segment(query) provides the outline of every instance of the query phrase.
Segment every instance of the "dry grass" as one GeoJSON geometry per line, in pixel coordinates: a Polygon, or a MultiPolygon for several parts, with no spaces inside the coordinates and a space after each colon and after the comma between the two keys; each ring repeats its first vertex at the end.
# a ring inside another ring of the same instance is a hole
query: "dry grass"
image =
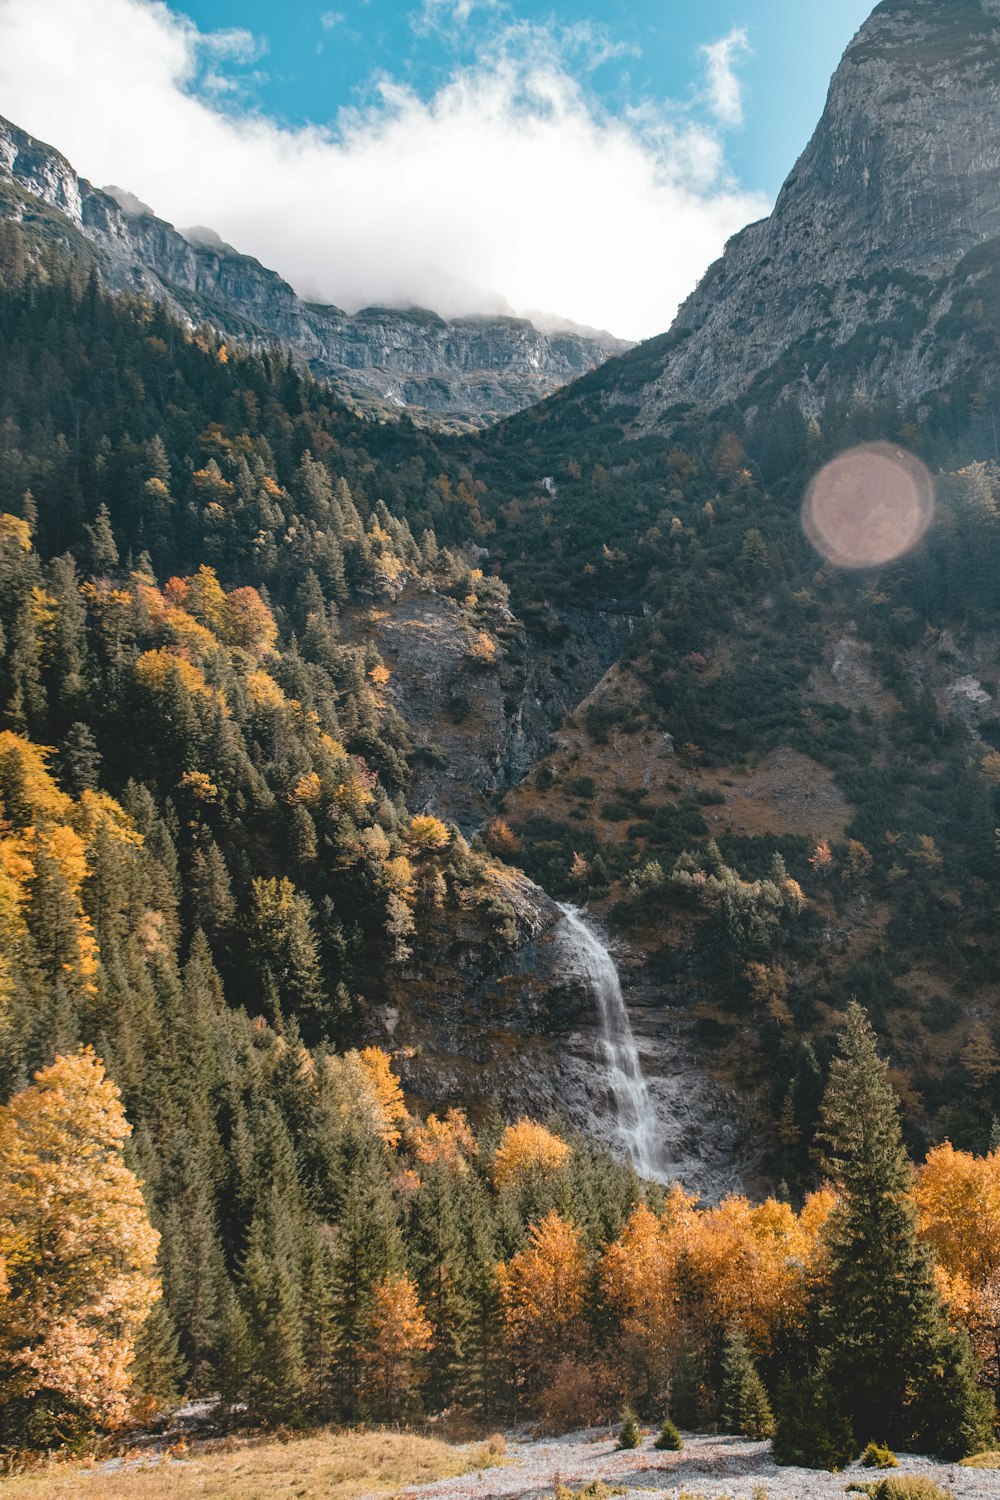
{"type": "Polygon", "coordinates": [[[204,1444],[185,1453],[152,1457],[137,1455],[112,1473],[101,1465],[55,1464],[19,1477],[0,1481],[0,1500],[141,1500],[354,1500],[361,1496],[392,1495],[407,1486],[424,1484],[504,1462],[497,1450],[502,1445],[492,1443],[474,1448],[460,1448],[439,1439],[392,1432],[340,1432],[333,1430],[286,1441],[266,1440],[204,1444]]]}

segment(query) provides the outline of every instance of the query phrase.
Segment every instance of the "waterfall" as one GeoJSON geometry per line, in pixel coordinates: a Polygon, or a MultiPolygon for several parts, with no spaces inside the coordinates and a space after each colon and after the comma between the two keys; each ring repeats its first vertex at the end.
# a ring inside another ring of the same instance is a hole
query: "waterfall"
{"type": "Polygon", "coordinates": [[[589,986],[597,1001],[608,1087],[616,1110],[618,1134],[638,1173],[645,1178],[662,1179],[664,1175],[662,1147],[657,1138],[657,1122],[625,1004],[616,966],[607,948],[576,907],[568,904],[559,904],[565,920],[565,939],[571,955],[570,966],[589,986]]]}

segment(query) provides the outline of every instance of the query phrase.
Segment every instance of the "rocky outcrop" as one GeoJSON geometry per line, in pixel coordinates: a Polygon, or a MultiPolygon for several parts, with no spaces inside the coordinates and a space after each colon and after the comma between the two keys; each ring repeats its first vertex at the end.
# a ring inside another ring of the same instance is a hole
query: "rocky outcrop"
{"type": "Polygon", "coordinates": [[[471,835],[491,816],[498,797],[518,783],[549,749],[552,730],[586,696],[625,647],[633,622],[628,615],[565,609],[548,621],[550,638],[542,643],[504,610],[494,624],[495,656],[486,660],[473,652],[478,629],[458,602],[430,588],[412,584],[394,600],[345,618],[342,626],[350,638],[372,640],[391,671],[387,697],[408,724],[417,744],[410,803],[444,817],[471,835]]]}
{"type": "Polygon", "coordinates": [[[605,334],[587,330],[544,332],[523,318],[489,316],[446,319],[424,309],[367,308],[352,316],[335,307],[303,302],[281,277],[202,228],[182,234],[122,189],[99,190],[83,179],[59,153],[0,118],[0,179],[19,191],[0,194],[0,217],[32,217],[35,202],[50,210],[43,232],[77,252],[82,238],[92,249],[107,284],[167,300],[177,312],[194,321],[207,320],[227,336],[255,343],[281,341],[319,377],[330,380],[349,400],[380,412],[432,413],[457,425],[480,424],[532,404],[630,345],[605,334]]]}
{"type": "MultiPolygon", "coordinates": [[[[496,904],[469,911],[463,922],[450,914],[446,940],[431,929],[420,944],[419,965],[401,973],[383,1003],[368,1008],[368,1038],[391,1048],[408,1096],[428,1108],[465,1107],[476,1118],[497,1107],[503,1117],[557,1118],[566,1127],[581,1131],[628,1159],[618,1129],[595,993],[575,970],[563,913],[541,890],[517,871],[504,871],[495,892],[496,904]],[[491,943],[490,926],[502,912],[513,942],[491,943]]],[[[636,1035],[667,1179],[680,1181],[709,1201],[760,1182],[760,1143],[752,1140],[750,1112],[732,1090],[715,1082],[698,1052],[674,996],[650,980],[639,954],[616,953],[625,1000],[636,1035]]]]}
{"type": "MultiPolygon", "coordinates": [[[[811,142],[784,184],[772,215],[736,236],[681,309],[669,334],[631,357],[641,374],[638,422],[645,429],[662,425],[693,405],[713,410],[737,400],[751,408],[791,395],[807,413],[818,413],[830,393],[917,396],[940,387],[982,356],[974,304],[977,297],[992,296],[1000,266],[1000,20],[999,0],[883,0],[857,35],[832,80],[825,111],[811,142]]],[[[626,358],[619,387],[607,399],[635,405],[626,358]]]]}

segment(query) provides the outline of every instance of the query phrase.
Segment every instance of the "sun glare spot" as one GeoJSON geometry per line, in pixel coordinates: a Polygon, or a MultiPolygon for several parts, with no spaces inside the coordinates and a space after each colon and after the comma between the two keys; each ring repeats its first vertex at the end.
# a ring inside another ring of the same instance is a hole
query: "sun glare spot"
{"type": "Polygon", "coordinates": [[[811,542],[829,561],[844,568],[867,568],[884,564],[905,554],[922,538],[932,519],[935,500],[933,479],[925,465],[910,452],[885,442],[858,447],[841,454],[824,467],[811,481],[803,506],[803,526],[811,542]]]}

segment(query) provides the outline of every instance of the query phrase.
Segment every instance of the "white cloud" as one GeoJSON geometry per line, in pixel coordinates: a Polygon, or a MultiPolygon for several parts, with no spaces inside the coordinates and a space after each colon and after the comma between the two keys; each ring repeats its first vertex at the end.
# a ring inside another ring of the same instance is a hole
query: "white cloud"
{"type": "Polygon", "coordinates": [[[736,70],[738,62],[752,51],[746,27],[736,27],[725,37],[700,49],[700,54],[705,63],[706,81],[705,99],[718,121],[724,126],[736,126],[743,123],[743,86],[736,70]]]}
{"type": "Polygon", "coordinates": [[[330,10],[320,14],[320,23],[322,28],[326,31],[331,31],[344,22],[345,18],[343,13],[330,10]]]}
{"type": "Polygon", "coordinates": [[[500,0],[423,0],[423,21],[430,24],[439,25],[444,17],[460,23],[466,23],[475,9],[495,9],[500,0]]]}
{"type": "Polygon", "coordinates": [[[264,116],[222,107],[217,80],[226,49],[248,62],[260,49],[203,34],[157,0],[0,0],[0,108],[10,119],[61,149],[91,181],[121,183],[175,224],[210,224],[229,242],[285,275],[299,291],[353,309],[368,303],[424,302],[449,315],[507,303],[515,309],[541,308],[633,338],[659,332],[729,235],[767,206],[729,181],[718,135],[681,112],[644,109],[616,118],[601,111],[575,74],[586,72],[577,41],[525,27],[493,39],[489,60],[457,71],[428,101],[389,79],[380,81],[372,106],[340,115],[336,130],[282,128],[264,116]]]}

